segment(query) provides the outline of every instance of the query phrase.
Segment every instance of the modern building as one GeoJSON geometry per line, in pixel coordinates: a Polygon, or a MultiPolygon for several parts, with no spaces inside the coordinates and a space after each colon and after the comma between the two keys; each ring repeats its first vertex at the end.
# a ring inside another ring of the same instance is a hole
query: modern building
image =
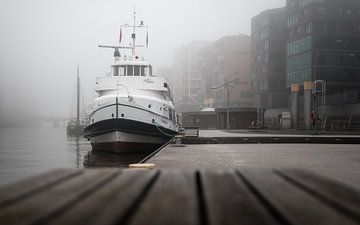
{"type": "Polygon", "coordinates": [[[314,107],[314,102],[312,94],[313,82],[317,80],[322,80],[326,82],[326,97],[321,101],[317,100],[316,103],[320,105],[319,116],[323,119],[322,123],[330,125],[332,120],[350,121],[360,114],[360,0],[287,0],[286,7],[288,39],[287,37],[287,86],[291,88],[291,109],[292,123],[294,128],[303,128],[310,129],[310,114],[314,107]],[[342,109],[347,108],[346,112],[342,109]]]}
{"type": "Polygon", "coordinates": [[[252,42],[251,46],[251,56],[252,74],[253,86],[252,90],[255,95],[255,106],[258,108],[272,109],[287,108],[289,103],[289,98],[288,89],[286,86],[286,8],[279,8],[267,10],[252,18],[251,25],[251,38],[252,42]]]}
{"type": "Polygon", "coordinates": [[[234,107],[238,108],[243,107],[249,107],[253,106],[254,101],[252,92],[251,91],[252,84],[251,77],[251,39],[248,35],[242,35],[226,36],[216,41],[213,46],[214,62],[215,67],[213,69],[212,85],[214,102],[214,108],[222,108],[227,107],[227,88],[233,89],[232,90],[229,96],[229,107],[234,107]],[[223,84],[236,80],[237,78],[238,82],[229,83],[233,88],[223,84]]]}
{"type": "Polygon", "coordinates": [[[173,63],[173,77],[177,80],[173,84],[174,96],[174,100],[176,108],[178,112],[188,112],[201,110],[204,106],[203,107],[204,99],[204,85],[201,76],[201,71],[200,54],[201,50],[210,45],[210,42],[202,41],[193,41],[188,44],[175,50],[174,54],[173,63]]]}

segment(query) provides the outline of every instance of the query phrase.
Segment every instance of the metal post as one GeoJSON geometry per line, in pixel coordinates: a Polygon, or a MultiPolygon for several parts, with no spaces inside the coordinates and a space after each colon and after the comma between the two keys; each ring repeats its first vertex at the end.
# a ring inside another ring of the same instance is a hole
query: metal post
{"type": "Polygon", "coordinates": [[[312,90],[313,82],[309,81],[305,81],[304,84],[304,119],[305,129],[307,130],[311,130],[311,125],[310,116],[311,112],[312,90]]]}
{"type": "Polygon", "coordinates": [[[315,135],[318,135],[318,100],[316,94],[314,97],[314,105],[315,119],[314,117],[315,121],[315,135]]]}
{"type": "Polygon", "coordinates": [[[325,133],[326,127],[326,119],[327,121],[326,112],[326,83],[324,80],[323,85],[323,116],[322,123],[323,127],[322,128],[322,132],[325,133]]]}
{"type": "Polygon", "coordinates": [[[188,55],[188,103],[190,106],[190,101],[191,91],[190,87],[191,89],[191,44],[189,44],[188,55]]]}
{"type": "Polygon", "coordinates": [[[239,79],[235,79],[233,80],[228,82],[217,87],[212,87],[212,89],[218,89],[224,87],[228,88],[227,89],[227,119],[226,128],[229,129],[230,127],[230,120],[229,103],[229,99],[232,91],[234,87],[238,84],[247,84],[247,82],[239,82],[239,79]]]}
{"type": "Polygon", "coordinates": [[[77,110],[76,125],[79,126],[80,124],[80,83],[79,68],[79,64],[77,67],[77,110]]]}
{"type": "Polygon", "coordinates": [[[229,104],[230,90],[229,86],[228,88],[227,86],[227,129],[230,129],[230,119],[229,104]]]}
{"type": "Polygon", "coordinates": [[[298,129],[299,111],[299,92],[300,88],[299,84],[294,83],[292,84],[291,85],[291,106],[290,110],[291,114],[291,120],[292,128],[297,129],[298,129]]]}

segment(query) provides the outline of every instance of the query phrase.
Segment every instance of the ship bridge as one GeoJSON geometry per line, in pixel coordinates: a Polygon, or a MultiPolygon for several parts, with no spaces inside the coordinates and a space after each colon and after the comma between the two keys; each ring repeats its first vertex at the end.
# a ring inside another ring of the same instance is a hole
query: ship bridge
{"type": "Polygon", "coordinates": [[[128,60],[125,57],[124,60],[118,61],[117,61],[111,66],[112,68],[112,75],[115,76],[153,76],[152,73],[152,66],[146,61],[140,60],[135,57],[135,60],[132,59],[128,60]]]}

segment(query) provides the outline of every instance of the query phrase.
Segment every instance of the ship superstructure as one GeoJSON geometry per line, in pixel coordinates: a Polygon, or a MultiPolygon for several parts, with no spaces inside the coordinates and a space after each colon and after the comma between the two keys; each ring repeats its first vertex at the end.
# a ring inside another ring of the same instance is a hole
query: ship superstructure
{"type": "MultiPolygon", "coordinates": [[[[97,78],[96,83],[96,90],[98,97],[94,100],[90,117],[90,124],[85,130],[85,135],[91,142],[93,148],[108,151],[113,151],[122,153],[127,152],[139,152],[152,151],[159,147],[175,135],[177,134],[178,129],[176,121],[176,114],[169,86],[164,79],[153,75],[151,64],[142,57],[137,55],[135,51],[136,47],[142,47],[136,45],[136,28],[145,27],[142,21],[139,26],[123,26],[133,28],[133,32],[131,36],[133,41],[132,45],[128,47],[118,46],[98,46],[105,48],[110,48],[114,49],[114,62],[111,66],[111,75],[97,78]],[[131,50],[131,56],[121,55],[119,50],[131,50]]],[[[134,14],[134,25],[135,23],[135,12],[134,14]]]]}

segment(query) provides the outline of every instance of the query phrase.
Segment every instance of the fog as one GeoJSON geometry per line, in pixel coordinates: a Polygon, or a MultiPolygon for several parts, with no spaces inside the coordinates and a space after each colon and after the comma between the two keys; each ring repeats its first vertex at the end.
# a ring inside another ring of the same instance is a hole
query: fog
{"type": "MultiPolygon", "coordinates": [[[[107,44],[112,45],[118,43],[120,25],[127,23],[131,24],[133,7],[135,3],[138,21],[143,20],[145,24],[149,26],[149,48],[144,50],[145,57],[157,68],[163,66],[171,65],[173,50],[193,40],[201,40],[214,41],[226,35],[232,35],[241,33],[250,34],[250,20],[262,10],[285,6],[285,0],[184,0],[179,1],[161,0],[108,0],[104,1],[86,0],[0,0],[0,119],[15,120],[22,118],[29,119],[35,117],[68,117],[71,111],[75,92],[76,66],[80,64],[80,70],[82,90],[88,105],[95,96],[94,90],[95,78],[108,72],[113,59],[111,50],[98,48],[97,44],[107,44]]],[[[123,32],[123,36],[131,34],[123,32]]],[[[125,43],[129,40],[124,39],[125,43]]]]}

